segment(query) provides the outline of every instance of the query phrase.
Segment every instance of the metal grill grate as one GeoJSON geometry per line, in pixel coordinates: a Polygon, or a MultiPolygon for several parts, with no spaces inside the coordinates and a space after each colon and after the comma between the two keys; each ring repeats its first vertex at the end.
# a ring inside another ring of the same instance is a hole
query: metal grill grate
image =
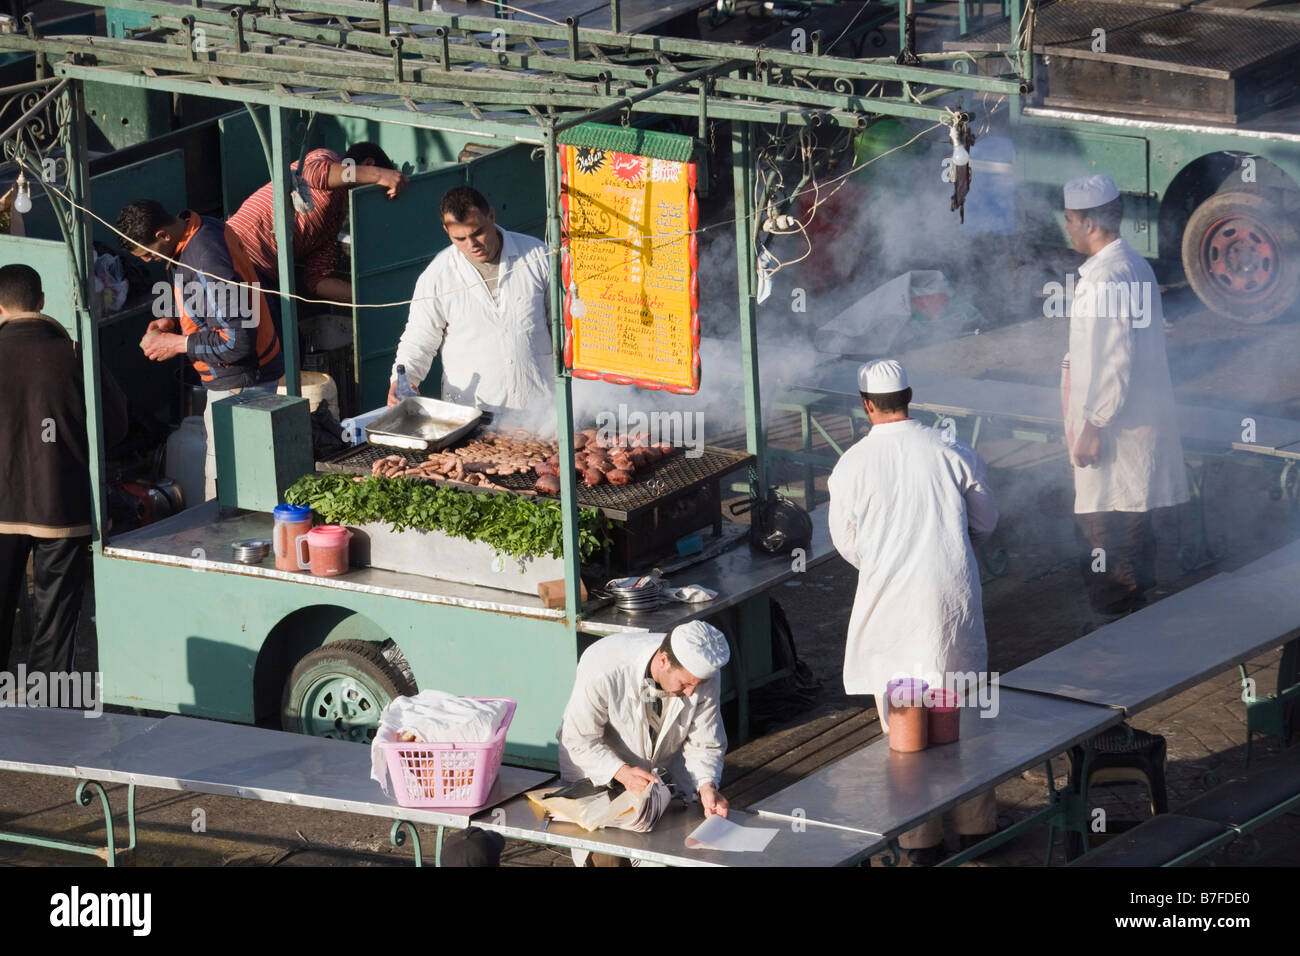
{"type": "MultiPolygon", "coordinates": [[[[633,483],[620,486],[601,484],[591,489],[579,483],[577,498],[581,506],[599,509],[612,519],[625,520],[643,509],[652,507],[666,499],[700,486],[727,473],[752,463],[755,459],[750,454],[707,446],[699,457],[692,458],[681,452],[637,472],[633,483]]],[[[317,463],[317,472],[368,475],[374,462],[390,455],[399,455],[414,466],[427,459],[425,452],[398,449],[366,443],[326,461],[317,463]]],[[[516,492],[532,489],[537,477],[532,471],[524,475],[490,476],[492,481],[516,492]]],[[[425,479],[415,479],[472,490],[482,490],[471,486],[425,479]]]]}

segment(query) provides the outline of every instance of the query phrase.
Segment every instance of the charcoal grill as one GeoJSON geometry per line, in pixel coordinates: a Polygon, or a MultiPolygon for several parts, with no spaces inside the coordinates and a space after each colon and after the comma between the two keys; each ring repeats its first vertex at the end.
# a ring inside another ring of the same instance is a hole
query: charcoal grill
{"type": "MultiPolygon", "coordinates": [[[[1039,8],[1034,35],[1034,53],[1050,55],[1045,70],[1037,73],[1036,101],[1048,107],[1096,110],[1179,119],[1234,123],[1284,102],[1298,92],[1297,70],[1286,65],[1300,54],[1300,21],[1229,9],[1193,9],[1096,0],[1056,0],[1039,8]],[[1105,30],[1105,52],[1092,51],[1094,29],[1105,30]]],[[[947,49],[1006,50],[1009,26],[1004,23],[945,44],[947,49]]]]}
{"type": "MultiPolygon", "coordinates": [[[[750,454],[706,445],[701,455],[691,458],[682,451],[638,471],[633,482],[620,486],[601,484],[591,489],[579,483],[576,497],[581,507],[598,509],[613,522],[611,557],[607,573],[633,573],[673,549],[678,538],[708,527],[716,535],[722,531],[721,478],[732,471],[752,465],[756,459],[750,454]]],[[[399,455],[414,466],[428,459],[425,453],[373,445],[366,443],[315,465],[318,472],[369,476],[373,462],[390,455],[399,455]]],[[[516,494],[532,490],[537,476],[531,471],[521,475],[489,476],[493,482],[516,494]]],[[[476,492],[487,491],[477,486],[427,479],[409,478],[476,492]]]]}

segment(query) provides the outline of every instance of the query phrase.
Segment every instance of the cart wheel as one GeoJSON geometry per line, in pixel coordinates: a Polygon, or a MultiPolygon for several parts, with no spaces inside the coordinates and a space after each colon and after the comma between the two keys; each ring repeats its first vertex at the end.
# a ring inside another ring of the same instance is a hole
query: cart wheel
{"type": "Polygon", "coordinates": [[[1190,215],[1182,238],[1182,262],[1189,283],[1201,302],[1218,314],[1237,321],[1254,324],[1267,322],[1285,313],[1300,297],[1300,242],[1295,225],[1278,215],[1277,204],[1256,191],[1228,190],[1211,195],[1190,215]]]}
{"type": "Polygon", "coordinates": [[[357,640],[345,640],[326,645],[307,654],[297,663],[285,684],[282,700],[282,728],[287,731],[369,744],[374,737],[382,710],[395,697],[417,693],[415,684],[385,658],[378,644],[357,640]]]}

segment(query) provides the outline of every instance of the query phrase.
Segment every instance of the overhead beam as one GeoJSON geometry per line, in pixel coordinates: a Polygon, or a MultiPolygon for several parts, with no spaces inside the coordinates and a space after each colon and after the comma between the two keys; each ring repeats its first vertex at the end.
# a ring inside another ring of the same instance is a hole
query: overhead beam
{"type": "MultiPolygon", "coordinates": [[[[927,85],[936,84],[936,71],[924,66],[903,66],[889,62],[851,60],[827,55],[803,54],[736,44],[730,46],[707,41],[614,32],[577,26],[576,34],[579,44],[594,44],[614,52],[639,52],[689,55],[709,59],[743,57],[759,72],[770,66],[785,68],[840,71],[848,78],[901,81],[927,85]]],[[[505,31],[505,36],[528,37],[570,43],[571,33],[569,26],[415,11],[407,7],[388,7],[389,23],[443,28],[491,35],[494,30],[505,31]]],[[[377,24],[376,5],[368,0],[294,0],[276,5],[280,13],[295,12],[344,17],[362,24],[377,24]]],[[[131,10],[159,16],[176,16],[179,7],[156,0],[74,0],[88,6],[131,10]]],[[[186,12],[200,22],[217,23],[234,7],[245,9],[245,30],[254,25],[247,18],[271,11],[255,4],[231,4],[223,8],[191,7],[186,12]]],[[[1006,89],[1006,81],[974,74],[950,74],[960,82],[950,84],[960,88],[1001,93],[1021,91],[1006,89]]],[[[962,57],[960,51],[952,51],[952,57],[962,57]]]]}

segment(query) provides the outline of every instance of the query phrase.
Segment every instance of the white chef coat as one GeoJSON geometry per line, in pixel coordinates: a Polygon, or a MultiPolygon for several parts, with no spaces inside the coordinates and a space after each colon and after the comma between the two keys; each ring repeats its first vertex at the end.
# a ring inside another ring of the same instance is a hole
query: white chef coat
{"type": "Polygon", "coordinates": [[[498,299],[495,303],[479,271],[452,245],[437,255],[417,280],[407,324],[400,340],[390,381],[396,381],[396,365],[404,364],[409,381],[418,386],[428,374],[435,355],[441,351],[443,371],[441,396],[445,401],[494,409],[521,409],[552,400],[553,370],[548,287],[550,268],[545,244],[528,236],[501,229],[503,243],[499,261],[498,299]]]}
{"type": "Polygon", "coordinates": [[[886,683],[895,677],[910,676],[949,686],[953,674],[975,672],[982,681],[988,668],[978,564],[970,538],[990,535],[997,524],[998,510],[987,484],[985,464],[975,450],[937,430],[911,419],[879,424],[845,453],[829,476],[829,522],[832,540],[840,554],[860,572],[849,624],[844,667],[845,693],[874,695],[884,722],[886,683]]]}
{"type": "Polygon", "coordinates": [[[1164,341],[1165,333],[1159,287],[1149,263],[1120,237],[1086,260],[1079,268],[1080,279],[1073,296],[1066,363],[1069,370],[1068,410],[1070,431],[1076,442],[1086,421],[1101,429],[1101,459],[1097,466],[1075,468],[1075,514],[1114,511],[1139,512],[1175,505],[1190,498],[1164,341]],[[1130,293],[1111,295],[1109,290],[1142,292],[1144,282],[1150,290],[1150,314],[1139,315],[1142,300],[1133,301],[1130,293]]]}
{"type": "Polygon", "coordinates": [[[680,793],[688,798],[706,783],[720,783],[727,740],[719,707],[720,673],[701,682],[691,697],[669,697],[664,700],[660,730],[654,742],[642,688],[648,664],[663,641],[664,634],[614,634],[598,640],[584,652],[578,664],[574,687],[558,735],[561,779],[567,783],[586,778],[598,785],[607,785],[624,764],[648,770],[668,768],[680,793]]]}

